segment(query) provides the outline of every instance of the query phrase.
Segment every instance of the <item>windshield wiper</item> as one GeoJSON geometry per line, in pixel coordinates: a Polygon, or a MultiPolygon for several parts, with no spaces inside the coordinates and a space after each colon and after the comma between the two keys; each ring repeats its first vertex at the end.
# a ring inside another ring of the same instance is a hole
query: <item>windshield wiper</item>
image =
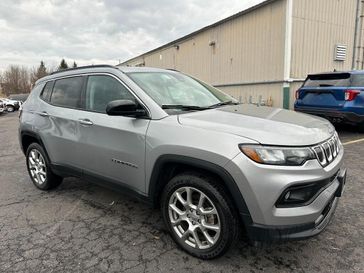
{"type": "Polygon", "coordinates": [[[203,107],[191,105],[182,105],[176,104],[178,105],[162,105],[161,108],[164,109],[173,109],[190,110],[206,110],[210,108],[208,107],[203,107]]]}
{"type": "Polygon", "coordinates": [[[204,110],[211,109],[226,105],[237,105],[240,103],[234,102],[230,100],[230,101],[221,102],[210,106],[204,107],[192,105],[182,105],[178,104],[174,105],[170,104],[162,105],[161,108],[164,109],[172,109],[191,110],[197,110],[199,111],[204,110]]]}
{"type": "Polygon", "coordinates": [[[331,87],[334,85],[330,84],[319,84],[320,87],[331,87]]]}
{"type": "Polygon", "coordinates": [[[240,104],[238,102],[234,102],[230,100],[231,101],[227,101],[214,104],[208,107],[211,108],[215,108],[226,105],[236,105],[240,104]]]}

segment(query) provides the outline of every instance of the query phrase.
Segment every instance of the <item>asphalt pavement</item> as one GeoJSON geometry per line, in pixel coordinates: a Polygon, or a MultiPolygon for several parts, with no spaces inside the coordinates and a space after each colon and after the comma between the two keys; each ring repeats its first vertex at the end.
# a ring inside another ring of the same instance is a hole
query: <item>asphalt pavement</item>
{"type": "Polygon", "coordinates": [[[308,240],[282,243],[263,247],[254,247],[241,240],[223,257],[210,261],[203,261],[190,256],[178,248],[166,232],[159,211],[129,197],[75,178],[67,178],[58,189],[48,192],[40,191],[34,187],[26,171],[25,158],[20,149],[18,142],[18,112],[0,116],[0,272],[8,273],[15,272],[194,272],[323,272],[364,272],[364,171],[364,134],[357,133],[354,128],[347,126],[338,128],[340,139],[345,143],[345,166],[349,169],[345,192],[339,203],[335,216],[325,231],[318,236],[308,240]]]}

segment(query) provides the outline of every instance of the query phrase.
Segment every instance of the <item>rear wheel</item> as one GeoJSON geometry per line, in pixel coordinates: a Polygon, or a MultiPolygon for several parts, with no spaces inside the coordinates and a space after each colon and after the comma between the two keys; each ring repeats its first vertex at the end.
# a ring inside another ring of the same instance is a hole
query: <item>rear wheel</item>
{"type": "Polygon", "coordinates": [[[50,168],[50,163],[43,148],[37,143],[32,143],[28,148],[26,153],[26,157],[27,165],[28,172],[33,183],[36,187],[42,190],[49,190],[54,188],[61,184],[63,178],[54,174],[50,168]]]}
{"type": "Polygon", "coordinates": [[[233,207],[229,204],[229,200],[223,188],[219,187],[215,179],[195,173],[187,173],[178,175],[169,181],[164,190],[161,202],[163,218],[175,242],[190,254],[196,257],[204,259],[212,259],[223,255],[231,246],[235,240],[238,234],[238,221],[233,207]]]}

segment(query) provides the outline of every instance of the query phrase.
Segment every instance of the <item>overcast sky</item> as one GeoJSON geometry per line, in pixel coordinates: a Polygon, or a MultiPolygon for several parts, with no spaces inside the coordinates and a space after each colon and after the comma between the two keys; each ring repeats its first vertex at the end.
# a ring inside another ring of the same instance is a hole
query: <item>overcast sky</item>
{"type": "Polygon", "coordinates": [[[194,31],[240,11],[258,3],[263,0],[231,0],[227,1],[215,0],[146,0],[142,1],[130,0],[5,0],[0,0],[0,72],[13,63],[30,67],[39,65],[40,60],[44,60],[47,66],[57,66],[61,58],[65,58],[70,65],[74,60],[80,65],[103,63],[117,64],[119,60],[123,61],[194,31]]]}

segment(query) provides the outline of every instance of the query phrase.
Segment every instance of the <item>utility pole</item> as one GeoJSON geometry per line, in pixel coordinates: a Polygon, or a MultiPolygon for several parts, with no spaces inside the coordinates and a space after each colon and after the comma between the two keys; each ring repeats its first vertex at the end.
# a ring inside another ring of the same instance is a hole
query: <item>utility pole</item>
{"type": "Polygon", "coordinates": [[[361,15],[361,4],[362,0],[357,0],[356,15],[355,21],[354,38],[352,64],[352,70],[355,70],[357,67],[356,62],[358,54],[358,51],[360,51],[360,45],[361,41],[360,40],[358,44],[358,35],[360,36],[361,36],[361,32],[362,30],[360,25],[361,15]],[[358,33],[360,30],[360,35],[358,33]]]}
{"type": "Polygon", "coordinates": [[[359,64],[361,63],[361,67],[360,69],[363,69],[364,63],[364,46],[362,42],[363,26],[363,19],[364,17],[363,12],[364,0],[361,0],[361,4],[360,19],[359,40],[359,56],[360,54],[360,47],[362,50],[362,55],[360,60],[360,55],[358,59],[358,64],[357,68],[359,69],[359,64]]]}

